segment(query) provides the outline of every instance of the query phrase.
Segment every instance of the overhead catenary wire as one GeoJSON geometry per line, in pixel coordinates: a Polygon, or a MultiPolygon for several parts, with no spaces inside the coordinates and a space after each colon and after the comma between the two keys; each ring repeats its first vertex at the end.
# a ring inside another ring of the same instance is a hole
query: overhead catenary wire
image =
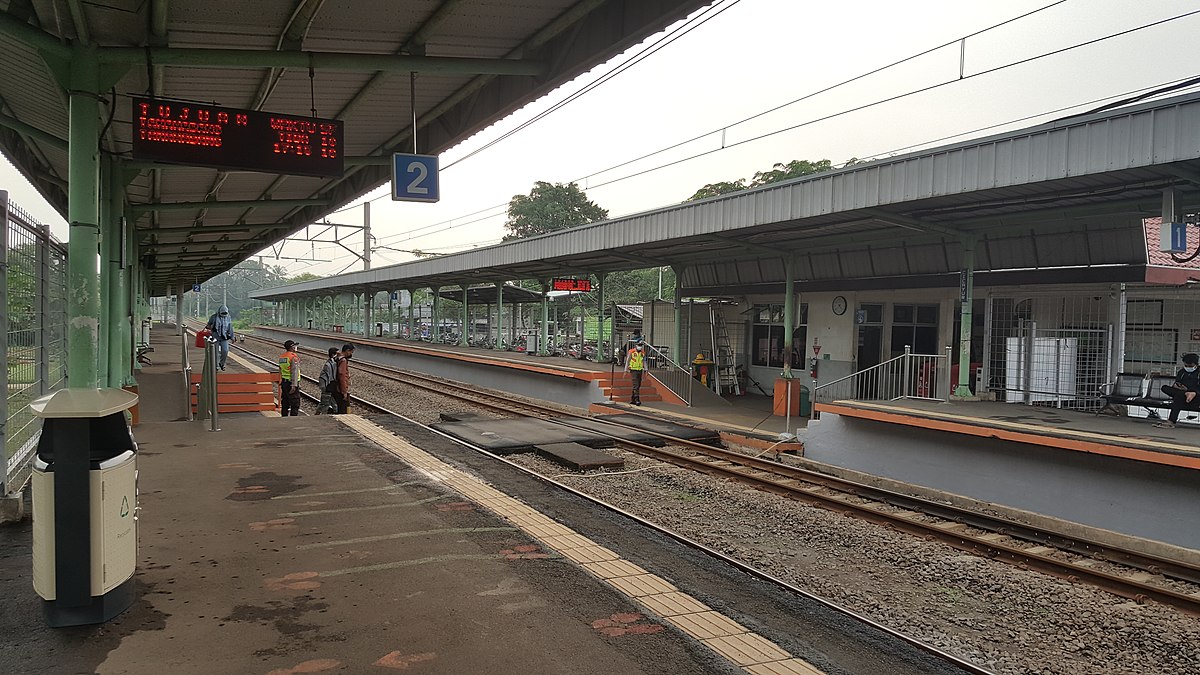
{"type": "MultiPolygon", "coordinates": [[[[1004,64],[965,76],[957,75],[951,79],[805,121],[685,157],[589,186],[592,189],[609,185],[731,148],[761,140],[772,136],[944,87],[948,85],[991,74],[1007,69],[1199,14],[1200,10],[1194,10],[1004,64]]],[[[921,56],[1036,13],[1067,1],[1061,0],[1049,5],[926,50],[813,93],[751,116],[727,126],[672,145],[587,175],[599,175],[651,157],[712,135],[721,131],[840,86],[883,71],[921,56]]],[[[1138,89],[1096,99],[983,127],[979,131],[995,128],[1108,100],[1117,96],[1123,97],[1146,92],[1150,89],[1178,84],[1186,79],[1138,89]]],[[[411,240],[421,231],[433,230],[419,236],[428,236],[500,215],[494,214],[474,221],[453,223],[465,216],[424,226],[398,234],[382,237],[379,241],[411,240]],[[449,226],[439,229],[432,229],[444,224],[449,226]]],[[[506,203],[479,209],[469,216],[508,207],[506,203]]],[[[908,146],[904,149],[918,148],[938,141],[934,140],[908,146]]],[[[970,134],[976,131],[967,131],[942,138],[951,138],[970,134]]],[[[1151,92],[1141,98],[1149,98],[1157,93],[1151,92]]],[[[878,153],[870,156],[879,156],[889,153],[878,153]]]]}

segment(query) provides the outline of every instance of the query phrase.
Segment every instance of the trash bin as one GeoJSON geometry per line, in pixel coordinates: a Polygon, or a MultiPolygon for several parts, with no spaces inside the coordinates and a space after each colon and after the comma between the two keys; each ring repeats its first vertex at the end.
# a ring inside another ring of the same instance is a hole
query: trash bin
{"type": "Polygon", "coordinates": [[[531,333],[526,336],[526,350],[528,354],[535,355],[539,353],[539,345],[540,333],[531,333]]]}
{"type": "Polygon", "coordinates": [[[383,337],[383,323],[376,323],[376,337],[383,337]]]}
{"type": "Polygon", "coordinates": [[[36,415],[44,419],[31,479],[33,503],[33,586],[44,601],[43,610],[48,625],[56,627],[101,623],[115,617],[135,601],[133,576],[137,557],[136,502],[136,445],[123,412],[139,400],[135,394],[119,389],[64,389],[36,400],[30,405],[36,415]]]}
{"type": "Polygon", "coordinates": [[[803,417],[811,416],[811,410],[810,391],[807,386],[802,385],[800,386],[799,407],[799,415],[803,417]]]}

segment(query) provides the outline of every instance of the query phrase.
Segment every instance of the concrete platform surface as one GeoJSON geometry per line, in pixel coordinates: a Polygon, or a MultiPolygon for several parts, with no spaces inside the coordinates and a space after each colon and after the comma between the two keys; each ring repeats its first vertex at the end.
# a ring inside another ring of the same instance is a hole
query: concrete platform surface
{"type": "Polygon", "coordinates": [[[674,631],[600,631],[615,618],[640,617],[640,608],[565,558],[543,550],[522,531],[351,430],[335,417],[271,418],[255,415],[223,416],[221,433],[207,432],[201,423],[149,422],[138,427],[140,488],[138,600],[132,608],[105,625],[56,630],[45,627],[31,583],[30,524],[0,528],[0,597],[5,598],[0,620],[0,673],[214,673],[385,672],[393,670],[429,673],[702,673],[714,666],[694,640],[674,631]]]}

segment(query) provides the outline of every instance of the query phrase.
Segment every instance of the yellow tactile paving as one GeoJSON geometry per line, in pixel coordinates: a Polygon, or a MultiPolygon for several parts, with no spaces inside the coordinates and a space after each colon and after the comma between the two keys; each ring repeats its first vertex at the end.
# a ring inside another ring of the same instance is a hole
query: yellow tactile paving
{"type": "Polygon", "coordinates": [[[739,635],[702,639],[701,641],[736,664],[742,667],[776,661],[783,661],[788,659],[792,656],[764,638],[752,633],[739,634],[739,635]]]}
{"type": "Polygon", "coordinates": [[[647,574],[646,570],[630,562],[623,560],[617,559],[613,560],[584,563],[583,567],[596,576],[602,579],[607,579],[640,575],[647,574]]]}
{"type": "Polygon", "coordinates": [[[640,598],[641,602],[657,614],[666,618],[681,615],[711,611],[711,608],[687,594],[676,591],[671,591],[640,598]]]}
{"type": "Polygon", "coordinates": [[[753,675],[824,675],[823,671],[817,669],[803,660],[792,658],[786,660],[748,666],[744,669],[753,675]]]}
{"type": "Polygon", "coordinates": [[[634,576],[608,579],[605,581],[628,595],[638,598],[677,591],[678,589],[662,578],[653,574],[645,574],[634,576]]]}
{"type": "Polygon", "coordinates": [[[727,617],[712,610],[666,617],[668,621],[674,624],[685,632],[700,639],[731,636],[750,632],[747,628],[727,617]]]}
{"type": "Polygon", "coordinates": [[[529,506],[444,463],[392,433],[354,414],[337,418],[364,437],[377,443],[416,468],[431,479],[444,484],[513,523],[550,549],[579,564],[593,574],[731,661],[754,675],[823,675],[820,671],[759,636],[679,590],[664,579],[620,558],[618,554],[573,531],[529,506]]]}
{"type": "Polygon", "coordinates": [[[559,552],[565,557],[581,564],[588,563],[619,559],[619,556],[614,552],[606,548],[598,546],[593,546],[562,550],[559,552]]]}

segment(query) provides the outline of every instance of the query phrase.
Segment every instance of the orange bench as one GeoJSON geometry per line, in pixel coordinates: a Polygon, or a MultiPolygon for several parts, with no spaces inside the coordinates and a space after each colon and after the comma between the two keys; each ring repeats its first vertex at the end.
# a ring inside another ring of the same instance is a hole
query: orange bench
{"type": "MultiPolygon", "coordinates": [[[[217,373],[218,413],[251,412],[273,411],[278,409],[278,403],[275,394],[275,387],[280,381],[280,372],[265,372],[261,373],[217,373]]],[[[191,377],[191,402],[193,413],[198,412],[198,393],[202,375],[193,373],[191,377]]]]}

